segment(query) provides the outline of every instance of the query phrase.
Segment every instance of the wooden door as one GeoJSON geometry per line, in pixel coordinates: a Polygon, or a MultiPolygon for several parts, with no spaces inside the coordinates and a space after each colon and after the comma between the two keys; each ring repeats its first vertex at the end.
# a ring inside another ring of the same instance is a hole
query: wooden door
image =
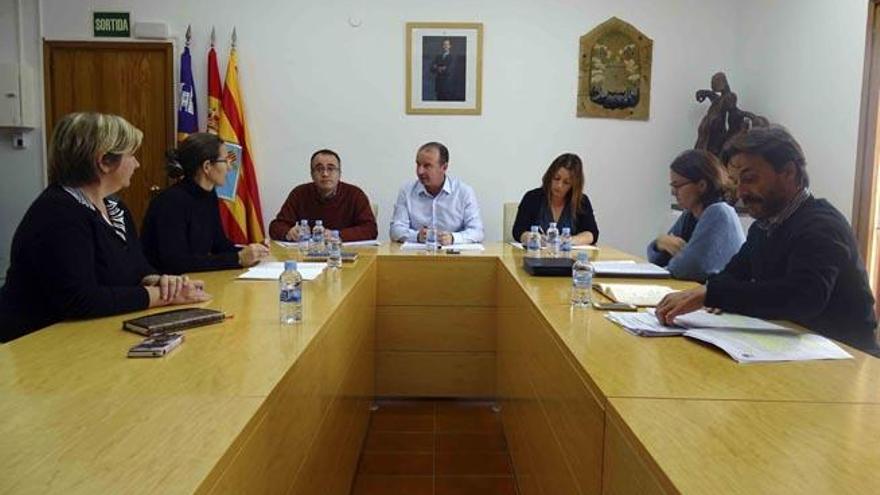
{"type": "Polygon", "coordinates": [[[143,144],[136,155],[141,165],[132,178],[130,187],[120,191],[119,195],[131,211],[136,223],[140,226],[151,196],[167,185],[165,151],[175,146],[173,52],[171,43],[84,42],[44,41],[45,96],[47,125],[50,130],[66,114],[77,111],[93,111],[120,115],[144,132],[143,144]]]}

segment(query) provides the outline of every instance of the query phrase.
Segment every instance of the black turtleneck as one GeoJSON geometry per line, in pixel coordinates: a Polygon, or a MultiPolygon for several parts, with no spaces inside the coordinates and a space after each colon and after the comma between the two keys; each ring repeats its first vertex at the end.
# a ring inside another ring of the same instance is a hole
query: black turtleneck
{"type": "Polygon", "coordinates": [[[214,190],[206,191],[190,179],[184,179],[163,192],[151,201],[143,223],[142,241],[145,254],[152,264],[162,272],[178,274],[182,273],[239,268],[238,249],[226,236],[222,229],[217,196],[214,190]]]}

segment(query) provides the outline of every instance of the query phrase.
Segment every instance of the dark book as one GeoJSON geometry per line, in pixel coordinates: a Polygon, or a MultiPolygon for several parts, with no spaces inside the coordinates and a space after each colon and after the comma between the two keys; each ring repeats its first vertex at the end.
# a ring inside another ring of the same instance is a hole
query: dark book
{"type": "Polygon", "coordinates": [[[543,258],[523,257],[523,266],[526,272],[535,276],[571,276],[572,272],[572,267],[574,260],[570,258],[543,258]]]}
{"type": "Polygon", "coordinates": [[[143,335],[149,336],[206,325],[219,322],[226,318],[225,313],[216,310],[200,308],[182,308],[162,312],[124,321],[122,329],[143,335]]]}
{"type": "MultiPolygon", "coordinates": [[[[304,256],[304,261],[327,261],[329,255],[327,251],[321,252],[314,251],[310,251],[304,256]]],[[[341,251],[341,258],[343,262],[351,262],[355,261],[358,257],[358,252],[351,252],[341,251]]]]}

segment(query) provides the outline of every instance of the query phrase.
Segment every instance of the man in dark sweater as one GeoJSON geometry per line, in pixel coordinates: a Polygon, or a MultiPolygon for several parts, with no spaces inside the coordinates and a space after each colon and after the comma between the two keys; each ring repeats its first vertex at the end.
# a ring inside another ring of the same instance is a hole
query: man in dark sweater
{"type": "Polygon", "coordinates": [[[367,197],[361,189],[355,186],[341,181],[341,161],[337,153],[328,149],[323,149],[314,153],[310,160],[311,173],[313,182],[300,185],[293,189],[269,227],[270,237],[277,240],[298,241],[300,235],[298,221],[305,219],[313,226],[315,220],[321,220],[328,234],[330,230],[338,230],[342,241],[356,241],[376,239],[378,233],[376,221],[367,197]]]}
{"type": "Polygon", "coordinates": [[[738,195],[756,221],[749,230],[746,242],[721,273],[709,279],[705,286],[670,294],[657,307],[658,318],[669,325],[676,316],[706,307],[768,319],[791,320],[814,331],[876,355],[879,351],[875,331],[877,324],[873,308],[874,300],[852,230],[844,217],[824,199],[815,199],[810,192],[805,158],[799,144],[782,126],[772,126],[768,128],[755,128],[737,137],[727,145],[722,156],[737,184],[738,195]]]}

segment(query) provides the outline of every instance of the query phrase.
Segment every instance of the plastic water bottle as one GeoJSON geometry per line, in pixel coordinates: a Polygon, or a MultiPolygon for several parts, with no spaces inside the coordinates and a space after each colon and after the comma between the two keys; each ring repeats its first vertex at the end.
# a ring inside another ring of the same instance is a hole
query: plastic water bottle
{"type": "Polygon", "coordinates": [[[560,250],[560,242],[559,231],[555,222],[550,222],[548,228],[546,232],[547,243],[547,247],[551,257],[558,257],[560,250]]]}
{"type": "Polygon", "coordinates": [[[297,261],[285,261],[285,269],[279,278],[280,322],[285,325],[292,325],[302,321],[302,277],[297,270],[297,261]]]}
{"type": "Polygon", "coordinates": [[[326,248],[324,235],[325,229],[324,229],[322,220],[316,220],[314,228],[312,230],[312,243],[309,251],[320,254],[325,252],[326,248]]]}
{"type": "Polygon", "coordinates": [[[560,240],[559,248],[561,256],[567,258],[571,256],[572,247],[571,230],[569,227],[563,227],[561,235],[560,240]]]}
{"type": "Polygon", "coordinates": [[[437,230],[434,224],[433,224],[426,229],[425,240],[425,246],[426,252],[433,253],[437,251],[438,247],[437,230]]]}
{"type": "Polygon", "coordinates": [[[530,231],[528,238],[527,236],[526,251],[527,249],[526,255],[530,257],[540,257],[541,245],[541,241],[540,226],[536,225],[532,225],[530,231]]]}
{"type": "Polygon", "coordinates": [[[304,255],[308,252],[310,246],[311,236],[311,231],[309,225],[308,219],[301,219],[299,226],[299,239],[298,244],[300,252],[304,255]]]}
{"type": "Polygon", "coordinates": [[[584,252],[579,252],[577,258],[572,267],[572,295],[571,300],[572,306],[579,307],[585,307],[589,305],[591,300],[591,291],[594,269],[588,258],[588,253],[584,252]]]}
{"type": "Polygon", "coordinates": [[[336,269],[342,267],[341,248],[341,240],[338,230],[332,230],[329,240],[327,242],[327,250],[328,254],[327,263],[328,268],[336,269]]]}

